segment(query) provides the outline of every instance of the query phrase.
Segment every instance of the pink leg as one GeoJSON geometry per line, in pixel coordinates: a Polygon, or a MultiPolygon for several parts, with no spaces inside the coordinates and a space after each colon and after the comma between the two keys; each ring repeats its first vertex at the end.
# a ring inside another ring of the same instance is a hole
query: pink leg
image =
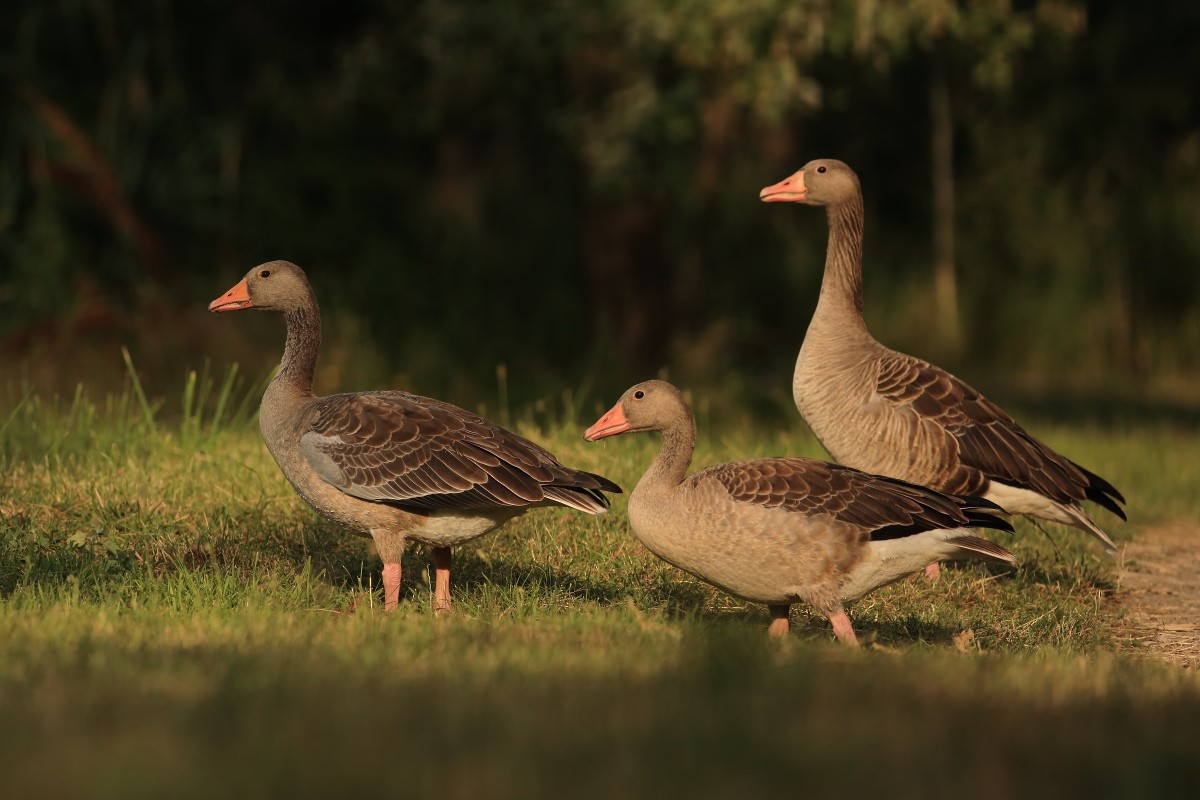
{"type": "Polygon", "coordinates": [[[435,614],[451,612],[450,577],[451,551],[448,547],[434,547],[431,554],[433,563],[435,567],[435,593],[434,606],[435,614]]]}
{"type": "Polygon", "coordinates": [[[934,562],[927,565],[924,570],[925,578],[929,581],[937,580],[940,575],[940,565],[938,562],[934,562]]]}
{"type": "Polygon", "coordinates": [[[384,599],[384,610],[388,612],[393,611],[398,603],[401,584],[401,565],[398,561],[393,563],[385,563],[383,567],[384,599]]]}
{"type": "Polygon", "coordinates": [[[789,617],[790,605],[786,604],[780,604],[778,605],[770,605],[769,610],[772,616],[772,621],[768,629],[769,636],[776,638],[785,637],[790,633],[790,621],[789,617]]]}
{"type": "Polygon", "coordinates": [[[835,634],[840,641],[852,645],[857,645],[857,640],[850,621],[848,617],[844,611],[839,611],[829,617],[835,634]]]}

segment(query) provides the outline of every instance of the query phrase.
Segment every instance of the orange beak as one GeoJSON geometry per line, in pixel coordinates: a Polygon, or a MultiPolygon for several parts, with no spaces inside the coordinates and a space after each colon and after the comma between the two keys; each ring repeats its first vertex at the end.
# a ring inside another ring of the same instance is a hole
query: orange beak
{"type": "Polygon", "coordinates": [[[216,312],[237,310],[254,307],[248,291],[247,281],[243,279],[223,295],[212,301],[208,307],[210,311],[216,312]]]}
{"type": "Polygon", "coordinates": [[[595,441],[599,439],[629,431],[631,426],[624,413],[622,403],[618,402],[615,406],[603,415],[599,420],[586,430],[584,438],[589,441],[595,441]]]}
{"type": "Polygon", "coordinates": [[[804,180],[804,172],[801,170],[780,182],[762,189],[760,193],[760,199],[764,202],[802,202],[806,200],[807,190],[804,180]]]}

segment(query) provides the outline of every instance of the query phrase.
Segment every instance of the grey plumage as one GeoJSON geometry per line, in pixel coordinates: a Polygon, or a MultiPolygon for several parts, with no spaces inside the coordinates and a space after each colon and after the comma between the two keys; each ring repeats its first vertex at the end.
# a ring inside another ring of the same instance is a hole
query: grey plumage
{"type": "Polygon", "coordinates": [[[260,425],[267,447],[298,494],[317,511],[357,533],[373,537],[384,565],[385,608],[394,608],[399,595],[400,561],[406,541],[418,541],[432,546],[437,567],[436,608],[449,609],[449,547],[483,535],[531,507],[560,504],[594,514],[604,512],[609,504],[603,492],[620,492],[620,487],[601,476],[563,466],[549,451],[470,412],[441,401],[397,391],[368,392],[317,397],[311,389],[320,342],[320,317],[318,303],[302,270],[290,262],[278,261],[254,267],[238,285],[209,305],[213,312],[251,308],[283,312],[288,334],[278,374],[265,391],[260,411],[260,425]]]}
{"type": "Polygon", "coordinates": [[[551,500],[595,514],[609,506],[603,491],[618,492],[620,488],[601,476],[565,467],[547,450],[452,404],[399,391],[331,395],[315,403],[316,418],[300,439],[300,452],[322,478],[353,497],[416,509],[458,508],[463,509],[527,505],[551,500]]]}
{"type": "Polygon", "coordinates": [[[687,475],[695,444],[695,421],[679,390],[663,381],[648,381],[632,387],[585,435],[591,440],[629,431],[661,431],[664,445],[629,497],[628,513],[635,535],[658,557],[737,596],[770,605],[777,616],[772,633],[786,632],[786,607],[804,600],[831,619],[839,637],[853,641],[853,632],[840,604],[922,569],[932,559],[977,558],[1015,564],[1013,554],[962,529],[969,525],[1011,530],[998,507],[980,498],[950,496],[919,486],[841,466],[805,458],[764,458],[717,464],[687,475]]]}
{"type": "Polygon", "coordinates": [[[796,202],[826,207],[829,231],[825,270],[820,296],[797,360],[792,390],[798,409],[830,454],[841,463],[957,494],[978,494],[1013,512],[1069,524],[1093,535],[1111,552],[1116,545],[1081,508],[1081,501],[1093,500],[1124,520],[1123,497],[1109,482],[1059,454],[1027,432],[1006,413],[965,382],[926,361],[886,348],[872,337],[863,318],[862,273],[863,202],[858,178],[846,164],[829,158],[811,162],[790,178],[762,191],[762,200],[796,202]]]}

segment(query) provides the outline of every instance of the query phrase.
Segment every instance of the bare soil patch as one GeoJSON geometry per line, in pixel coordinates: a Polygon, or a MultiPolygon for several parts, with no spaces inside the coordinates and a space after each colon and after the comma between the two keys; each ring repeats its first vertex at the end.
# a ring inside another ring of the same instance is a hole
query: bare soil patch
{"type": "Polygon", "coordinates": [[[1149,529],[1126,546],[1120,569],[1119,597],[1127,613],[1117,632],[1127,646],[1189,669],[1200,669],[1200,527],[1193,523],[1180,522],[1149,529]]]}

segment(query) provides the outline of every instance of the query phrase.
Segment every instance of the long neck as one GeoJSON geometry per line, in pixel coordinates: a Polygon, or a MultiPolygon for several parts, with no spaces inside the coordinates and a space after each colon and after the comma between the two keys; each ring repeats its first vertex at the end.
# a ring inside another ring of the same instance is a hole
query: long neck
{"type": "Polygon", "coordinates": [[[321,329],[319,308],[315,297],[310,297],[310,302],[285,312],[287,335],[285,347],[276,381],[286,384],[290,388],[304,395],[311,395],[313,377],[321,341],[321,329]]]}
{"type": "Polygon", "coordinates": [[[825,269],[816,316],[833,315],[843,324],[851,324],[864,330],[862,277],[863,206],[861,196],[857,194],[846,201],[827,207],[829,233],[825,269]]]}
{"type": "Polygon", "coordinates": [[[690,410],[684,408],[684,414],[670,426],[662,430],[662,445],[658,455],[643,477],[641,483],[677,486],[682,482],[690,465],[694,451],[696,436],[695,420],[690,410]]]}

